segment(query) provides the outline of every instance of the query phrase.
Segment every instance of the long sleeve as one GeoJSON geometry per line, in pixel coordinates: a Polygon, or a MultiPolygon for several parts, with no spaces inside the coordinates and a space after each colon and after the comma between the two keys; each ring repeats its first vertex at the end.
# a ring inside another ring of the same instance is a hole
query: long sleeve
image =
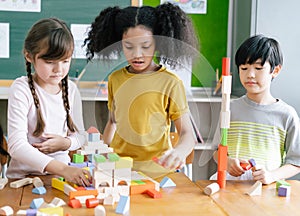
{"type": "Polygon", "coordinates": [[[31,114],[36,112],[31,94],[28,85],[25,81],[25,79],[17,79],[11,87],[9,96],[8,101],[8,151],[11,157],[11,161],[7,173],[8,177],[19,177],[19,175],[23,175],[17,170],[21,167],[17,166],[14,161],[18,159],[18,164],[26,164],[25,168],[30,167],[34,170],[37,170],[42,173],[45,167],[53,158],[42,153],[31,145],[29,142],[30,140],[29,135],[35,127],[36,122],[36,118],[28,118],[31,114]]]}
{"type": "Polygon", "coordinates": [[[79,131],[74,133],[69,133],[66,121],[66,112],[65,110],[61,92],[55,95],[50,94],[46,92],[41,88],[35,84],[36,93],[39,99],[43,120],[44,118],[45,126],[44,133],[39,137],[34,137],[33,133],[35,129],[37,120],[37,114],[32,95],[29,88],[26,77],[23,77],[16,80],[11,87],[8,102],[8,151],[12,157],[7,172],[7,177],[12,178],[21,178],[29,174],[40,174],[44,173],[44,169],[51,160],[55,159],[66,164],[71,161],[67,151],[58,151],[47,155],[41,152],[32,146],[33,143],[40,143],[46,140],[44,134],[54,134],[69,138],[72,141],[69,150],[75,150],[81,147],[85,140],[81,100],[79,92],[75,84],[70,81],[69,88],[69,94],[70,114],[79,131]]]}
{"type": "Polygon", "coordinates": [[[70,100],[70,104],[72,101],[71,108],[71,116],[78,130],[78,132],[68,134],[68,136],[71,140],[71,145],[69,149],[70,151],[79,149],[86,141],[86,134],[83,121],[82,104],[82,102],[80,94],[78,89],[73,82],[69,81],[69,87],[72,92],[73,92],[72,97],[74,97],[70,100]]]}

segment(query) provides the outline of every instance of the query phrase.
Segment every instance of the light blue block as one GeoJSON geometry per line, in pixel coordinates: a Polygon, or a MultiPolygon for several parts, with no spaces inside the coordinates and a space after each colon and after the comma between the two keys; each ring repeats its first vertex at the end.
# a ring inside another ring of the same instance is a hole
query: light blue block
{"type": "Polygon", "coordinates": [[[100,133],[91,133],[89,134],[88,135],[88,141],[93,142],[101,141],[100,140],[100,133]]]}
{"type": "Polygon", "coordinates": [[[162,188],[169,187],[174,187],[177,185],[168,177],[164,177],[160,183],[160,187],[162,188]]]}
{"type": "Polygon", "coordinates": [[[46,194],[46,188],[43,186],[39,187],[37,187],[32,189],[32,193],[37,194],[41,194],[39,195],[43,194],[46,194]]]}
{"type": "Polygon", "coordinates": [[[120,198],[120,199],[117,206],[116,211],[117,214],[125,214],[129,211],[130,207],[130,198],[129,196],[125,196],[121,195],[120,198]]]}
{"type": "Polygon", "coordinates": [[[30,205],[30,208],[34,209],[38,209],[44,202],[44,199],[42,198],[35,198],[37,199],[33,199],[30,205]]]}

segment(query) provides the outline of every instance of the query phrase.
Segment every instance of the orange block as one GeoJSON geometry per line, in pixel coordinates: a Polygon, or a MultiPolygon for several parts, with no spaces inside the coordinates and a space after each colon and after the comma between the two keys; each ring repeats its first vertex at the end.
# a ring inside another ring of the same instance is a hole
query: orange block
{"type": "Polygon", "coordinates": [[[226,170],[224,171],[218,171],[217,176],[217,183],[218,183],[220,188],[225,188],[226,184],[226,170]]]}
{"type": "Polygon", "coordinates": [[[130,195],[139,194],[145,193],[148,190],[154,189],[155,191],[155,185],[152,181],[148,180],[140,180],[142,181],[146,184],[138,184],[130,185],[130,195]]]}
{"type": "Polygon", "coordinates": [[[93,208],[97,206],[98,204],[99,206],[99,200],[96,198],[89,198],[91,199],[87,199],[86,202],[86,207],[89,208],[93,208]]]}
{"type": "Polygon", "coordinates": [[[227,169],[227,146],[219,145],[218,150],[218,171],[221,170],[222,170],[222,171],[227,169]]]}
{"type": "Polygon", "coordinates": [[[251,164],[247,163],[240,163],[240,165],[244,170],[248,170],[252,167],[251,164]]]}
{"type": "Polygon", "coordinates": [[[150,189],[145,192],[151,197],[155,199],[157,198],[161,198],[162,196],[162,194],[158,191],[154,189],[150,189]]]}
{"type": "Polygon", "coordinates": [[[97,197],[98,193],[99,192],[95,189],[96,190],[87,190],[71,191],[69,193],[69,198],[70,200],[76,197],[77,196],[85,196],[92,195],[96,197],[97,197]]]}
{"type": "Polygon", "coordinates": [[[68,203],[69,206],[73,208],[81,208],[82,206],[79,200],[77,199],[70,199],[68,203]]]}

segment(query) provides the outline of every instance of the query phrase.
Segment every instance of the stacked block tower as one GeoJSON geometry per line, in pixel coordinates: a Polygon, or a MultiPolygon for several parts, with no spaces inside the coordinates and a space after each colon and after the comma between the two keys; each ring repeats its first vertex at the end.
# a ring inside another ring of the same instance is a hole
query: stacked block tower
{"type": "Polygon", "coordinates": [[[220,188],[225,188],[226,184],[226,180],[227,160],[227,138],[228,130],[230,126],[230,102],[231,86],[232,78],[230,74],[230,58],[226,57],[225,56],[222,60],[222,101],[220,117],[221,139],[221,143],[219,144],[218,151],[218,166],[217,183],[219,184],[220,188]]]}
{"type": "MultiPolygon", "coordinates": [[[[132,158],[128,157],[120,157],[115,153],[114,153],[112,148],[111,148],[100,139],[100,132],[94,127],[90,127],[87,131],[87,142],[81,149],[76,152],[75,157],[82,157],[87,156],[88,160],[87,165],[92,169],[93,181],[93,187],[98,190],[98,197],[101,196],[104,198],[108,195],[124,195],[128,196],[130,191],[131,175],[131,170],[133,162],[132,158]],[[92,166],[88,165],[92,163],[92,166]]],[[[118,197],[116,197],[115,201],[118,201],[118,197]]]]}

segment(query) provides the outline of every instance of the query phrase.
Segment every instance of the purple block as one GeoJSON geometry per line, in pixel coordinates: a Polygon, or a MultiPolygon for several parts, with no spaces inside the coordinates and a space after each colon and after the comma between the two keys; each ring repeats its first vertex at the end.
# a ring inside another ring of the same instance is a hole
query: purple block
{"type": "Polygon", "coordinates": [[[256,166],[256,163],[254,159],[249,159],[249,163],[250,163],[252,167],[256,166]]]}
{"type": "Polygon", "coordinates": [[[290,196],[290,186],[287,186],[283,185],[279,187],[278,190],[278,196],[280,196],[285,197],[290,196]]]}
{"type": "Polygon", "coordinates": [[[36,216],[37,214],[37,209],[27,209],[26,212],[26,216],[36,216]]]}
{"type": "Polygon", "coordinates": [[[69,166],[71,166],[81,168],[87,167],[87,163],[85,162],[81,163],[77,163],[69,162],[69,166]]]}

